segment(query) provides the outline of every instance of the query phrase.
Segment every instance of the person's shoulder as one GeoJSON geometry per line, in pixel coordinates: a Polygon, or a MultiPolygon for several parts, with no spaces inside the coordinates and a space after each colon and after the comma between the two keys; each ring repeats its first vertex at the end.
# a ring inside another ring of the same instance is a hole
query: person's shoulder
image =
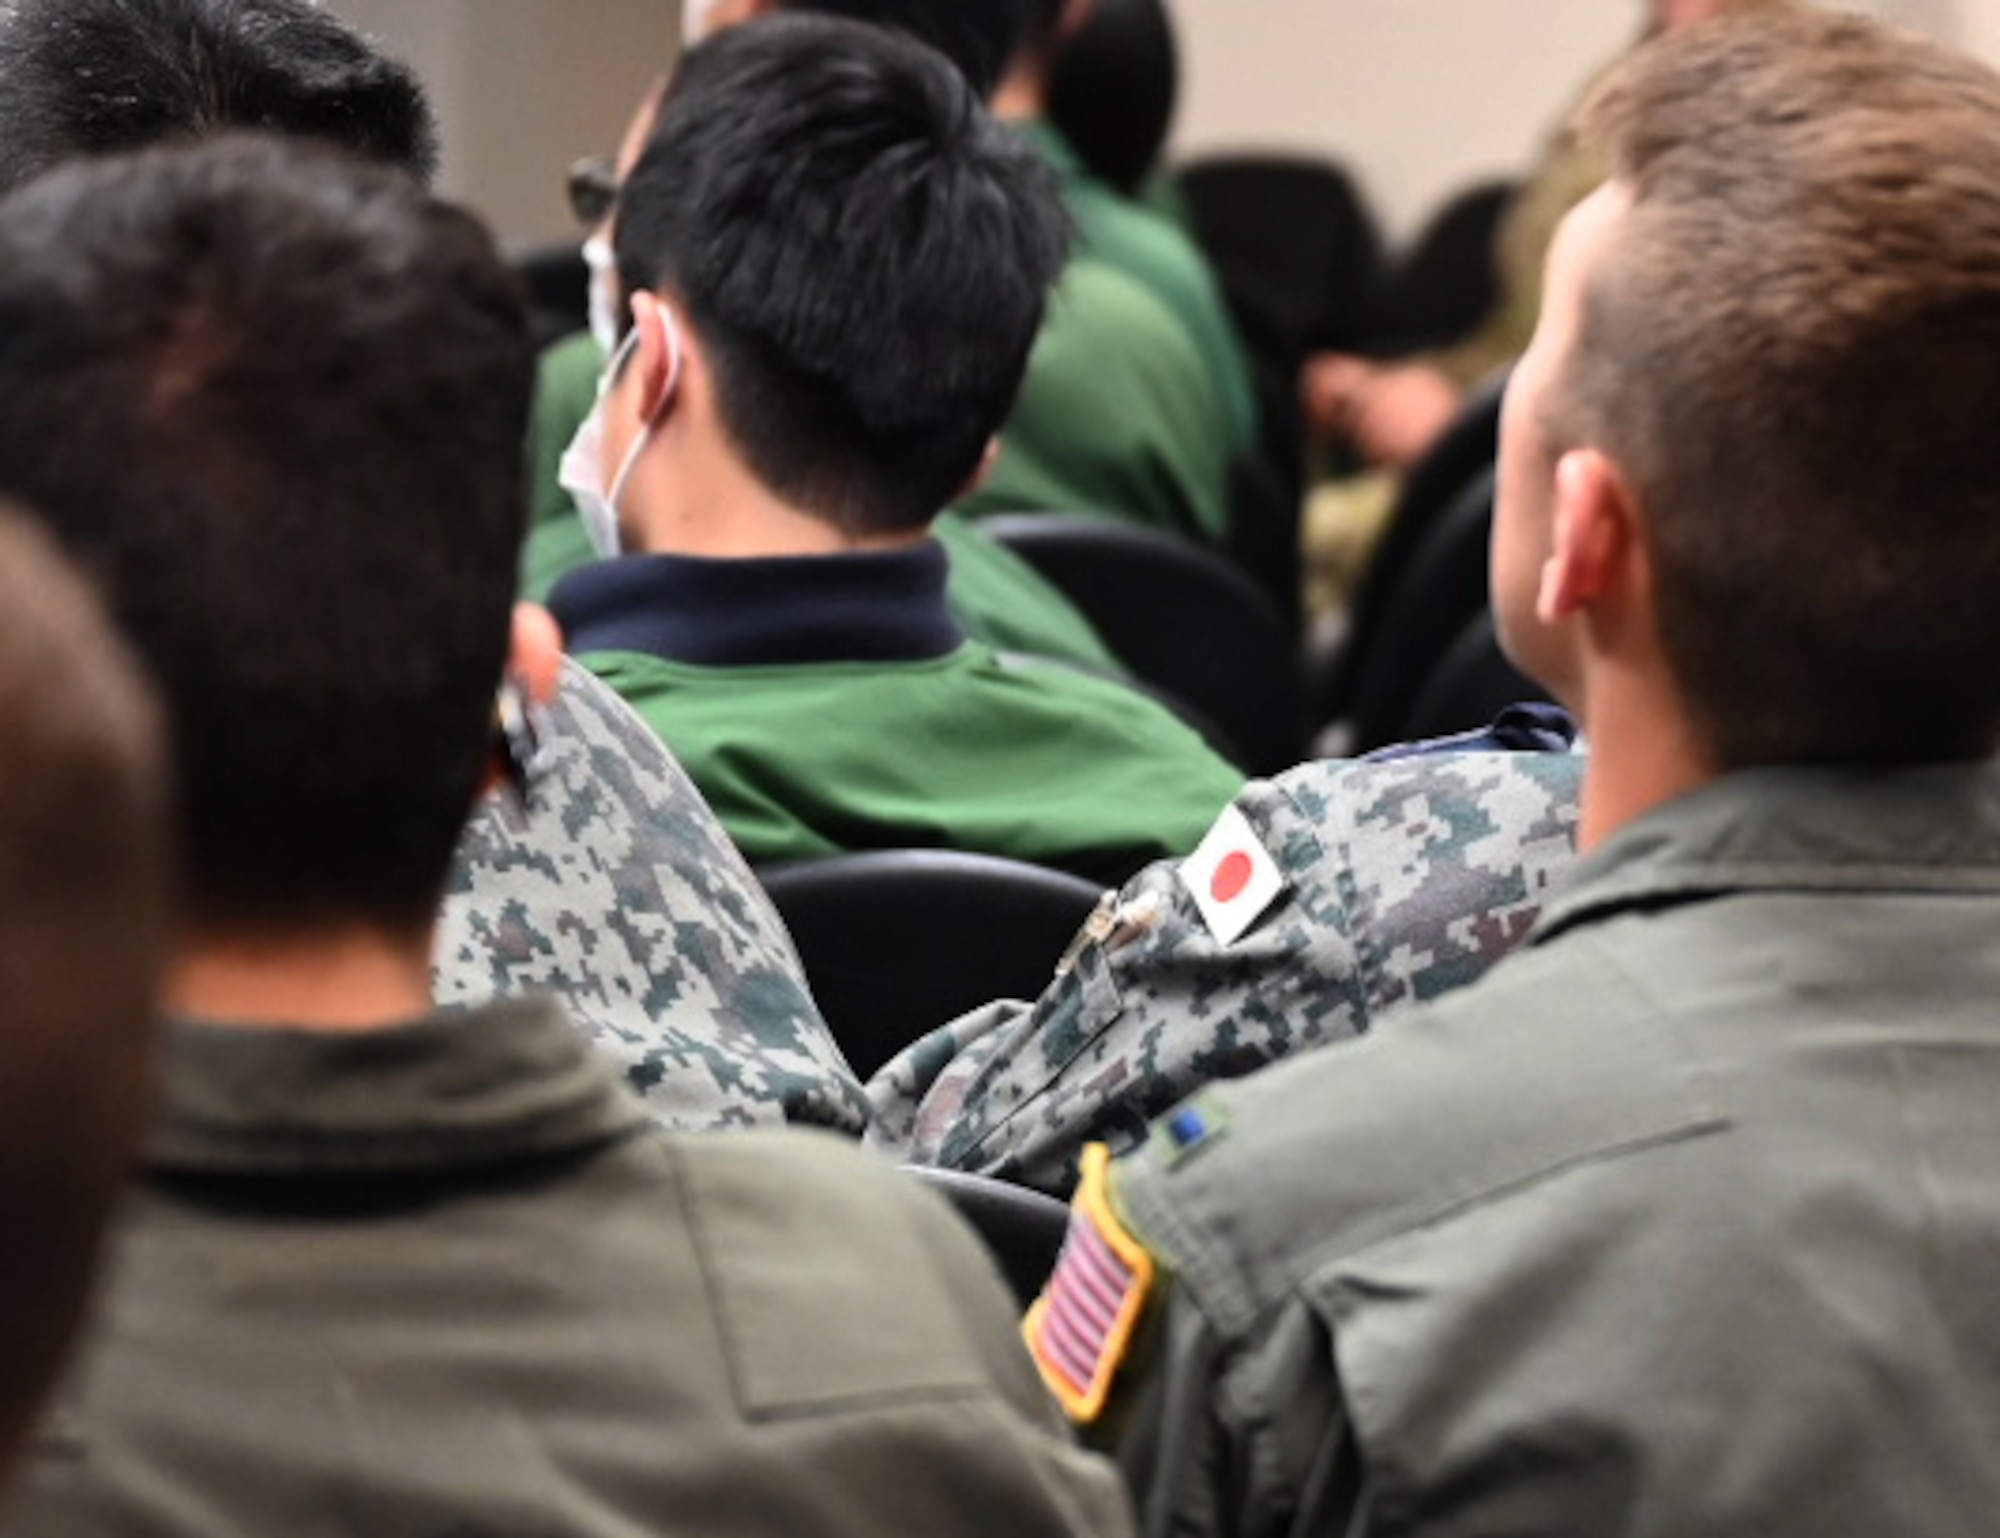
{"type": "Polygon", "coordinates": [[[1068,748],[1083,759],[1098,751],[1115,754],[1151,752],[1214,769],[1230,795],[1245,782],[1246,775],[1215,752],[1187,722],[1158,700],[1123,681],[1105,677],[1065,661],[975,648],[981,655],[971,666],[990,683],[1002,683],[1009,693],[1022,694],[1061,714],[1068,748]]]}
{"type": "Polygon", "coordinates": [[[724,1136],[677,1136],[666,1139],[694,1242],[745,1376],[766,1381],[773,1396],[801,1409],[822,1398],[844,1400],[927,1390],[989,1388],[996,1342],[1011,1338],[1012,1306],[977,1236],[919,1178],[832,1134],[803,1130],[758,1130],[724,1136]]]}
{"type": "Polygon", "coordinates": [[[1135,350],[1128,368],[1167,366],[1201,374],[1200,354],[1169,307],[1139,279],[1107,262],[1081,255],[1068,264],[1051,293],[1045,326],[1037,342],[1036,364],[1051,354],[1095,359],[1101,367],[1117,367],[1119,355],[1099,354],[1094,350],[1113,345],[1135,350]]]}
{"type": "Polygon", "coordinates": [[[1710,1132],[1727,1121],[1696,1053],[1665,1021],[1634,1003],[1616,955],[1583,932],[1513,956],[1480,983],[1408,1014],[1369,1037],[1282,1063],[1248,1080],[1206,1090],[1157,1123],[1147,1143],[1114,1171],[1117,1195],[1140,1233],[1165,1240],[1176,1269],[1190,1272],[1219,1326],[1247,1328],[1256,1311],[1321,1269],[1372,1247],[1532,1190],[1560,1173],[1710,1132]]]}
{"type": "Polygon", "coordinates": [[[1320,834],[1326,862],[1338,868],[1340,879],[1376,886],[1384,902],[1404,903],[1443,872],[1520,873],[1537,894],[1572,862],[1585,758],[1579,754],[1546,752],[1463,752],[1382,761],[1324,760],[1300,765],[1276,778],[1276,787],[1320,834]]]}

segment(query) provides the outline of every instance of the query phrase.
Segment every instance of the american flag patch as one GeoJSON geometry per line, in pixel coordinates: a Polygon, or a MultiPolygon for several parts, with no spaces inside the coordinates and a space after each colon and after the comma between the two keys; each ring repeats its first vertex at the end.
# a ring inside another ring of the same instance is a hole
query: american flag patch
{"type": "Polygon", "coordinates": [[[1023,1325],[1025,1339],[1047,1385],[1073,1421],[1093,1422],[1104,1408],[1120,1363],[1128,1352],[1155,1277],[1155,1263],[1144,1247],[1123,1228],[1106,1194],[1110,1152],[1102,1145],[1091,1145],[1083,1156],[1081,1181],[1073,1203],[1070,1227],[1053,1275],[1023,1325]]]}

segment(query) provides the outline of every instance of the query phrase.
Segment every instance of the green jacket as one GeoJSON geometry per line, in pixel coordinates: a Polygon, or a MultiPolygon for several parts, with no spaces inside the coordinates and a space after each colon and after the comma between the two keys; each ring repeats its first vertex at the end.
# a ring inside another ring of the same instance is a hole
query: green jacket
{"type": "MultiPolygon", "coordinates": [[[[1309,1055],[1190,1101],[1108,1176],[1109,1219],[1160,1265],[1152,1280],[1122,1286],[1147,1315],[1098,1425],[1118,1447],[1149,1533],[1535,1534],[1622,1538],[1958,1537],[1991,1530],[2000,1501],[2000,1317],[1992,1303],[2000,1236],[2000,1028],[2000,769],[1981,765],[1866,771],[1764,769],[1731,776],[1634,821],[1585,858],[1521,951],[1479,983],[1360,1042],[1309,1055]]],[[[1063,1339],[1037,1334],[1049,1381],[1074,1388],[1117,1355],[1063,1339]]],[[[1067,1261],[1049,1297],[1075,1291],[1067,1261]]]]}
{"type": "Polygon", "coordinates": [[[772,561],[694,561],[668,556],[632,557],[574,574],[554,598],[578,659],[628,700],[672,748],[740,849],[755,864],[882,847],[943,847],[991,853],[1069,870],[1114,885],[1154,858],[1190,851],[1244,778],[1162,707],[1127,687],[1053,662],[1005,659],[959,632],[942,606],[943,554],[930,544],[913,551],[772,561]]]}
{"type": "Polygon", "coordinates": [[[1020,126],[1057,175],[1065,205],[1076,229],[1078,254],[1111,267],[1134,279],[1164,304],[1192,340],[1226,410],[1231,448],[1237,453],[1254,452],[1259,442],[1258,410],[1248,357],[1206,257],[1185,230],[1152,206],[1124,194],[1091,173],[1074,148],[1053,124],[1036,120],[1020,126]]]}
{"type": "Polygon", "coordinates": [[[991,476],[957,506],[971,517],[998,512],[1090,512],[1219,545],[1230,530],[1229,472],[1232,449],[1226,410],[1194,344],[1157,298],[1131,278],[1098,261],[1072,260],[1053,293],[1013,413],[1002,432],[1002,452],[991,476]]]}
{"type": "Polygon", "coordinates": [[[275,1535],[740,1538],[1019,1534],[1057,1538],[1130,1531],[1114,1470],[1076,1451],[1020,1348],[1012,1302],[975,1237],[913,1179],[823,1133],[664,1135],[554,1006],[530,1000],[351,1036],[180,1024],[167,1035],[160,1116],[115,1239],[119,1259],[85,1347],[0,1516],[6,1538],[271,1538],[275,1535]]]}
{"type": "MultiPolygon", "coordinates": [[[[1025,562],[956,516],[946,513],[932,530],[950,552],[952,567],[950,602],[967,633],[999,649],[1062,658],[1121,676],[1125,671],[1076,606],[1025,562]]],[[[580,333],[549,348],[542,357],[529,444],[529,469],[532,518],[522,566],[522,596],[542,603],[562,577],[596,559],[570,495],[559,484],[560,459],[594,406],[604,355],[589,335],[580,333]]]]}

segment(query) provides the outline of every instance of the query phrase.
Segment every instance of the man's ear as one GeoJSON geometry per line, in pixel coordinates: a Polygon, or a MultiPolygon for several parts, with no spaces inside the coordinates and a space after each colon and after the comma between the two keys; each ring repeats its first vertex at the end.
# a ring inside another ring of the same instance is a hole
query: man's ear
{"type": "Polygon", "coordinates": [[[1551,550],[1543,566],[1537,600],[1537,617],[1551,627],[1590,609],[1615,591],[1628,576],[1627,563],[1638,551],[1639,533],[1635,505],[1622,475],[1608,458],[1595,449],[1577,449],[1563,455],[1555,468],[1551,550]]]}
{"type": "Polygon", "coordinates": [[[979,462],[953,500],[955,503],[965,501],[984,484],[995,468],[1003,451],[1003,445],[1000,437],[996,435],[988,440],[979,462]]]}
{"type": "Polygon", "coordinates": [[[657,422],[678,394],[692,357],[692,344],[689,334],[670,304],[659,296],[642,290],[631,295],[632,321],[638,337],[629,369],[637,381],[639,415],[646,422],[657,422]]]}
{"type": "Polygon", "coordinates": [[[517,604],[513,612],[509,653],[506,667],[507,675],[524,689],[532,703],[545,707],[553,701],[559,682],[564,642],[559,627],[551,612],[538,604],[517,604]]]}

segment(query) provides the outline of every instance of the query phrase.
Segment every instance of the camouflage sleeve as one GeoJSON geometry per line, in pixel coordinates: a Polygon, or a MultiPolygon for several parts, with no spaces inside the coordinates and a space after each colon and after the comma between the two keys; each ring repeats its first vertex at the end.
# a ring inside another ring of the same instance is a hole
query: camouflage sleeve
{"type": "Polygon", "coordinates": [[[1565,754],[1463,753],[1385,763],[1319,762],[1246,787],[1234,804],[1283,880],[1275,898],[1243,937],[1225,945],[1215,936],[1174,861],[1148,866],[1094,914],[1048,989],[1030,1008],[995,1005],[929,1035],[884,1068],[869,1085],[882,1148],[907,1161],[982,1172],[1067,1196],[1085,1143],[1100,1139],[1119,1152],[1139,1144],[1150,1121],[1208,1082],[1245,1075],[1277,1058],[1363,1033],[1389,1011],[1458,988],[1481,974],[1528,933],[1551,883],[1572,863],[1581,758],[1565,754]]]}
{"type": "Polygon", "coordinates": [[[622,1063],[628,1080],[665,1126],[690,1130],[804,1121],[858,1136],[868,1114],[861,1089],[816,1009],[782,922],[696,789],[652,732],[601,682],[567,661],[527,814],[494,797],[482,803],[463,836],[453,866],[433,959],[434,986],[440,1003],[467,1005],[528,990],[555,993],[587,1034],[622,1063]]]}

